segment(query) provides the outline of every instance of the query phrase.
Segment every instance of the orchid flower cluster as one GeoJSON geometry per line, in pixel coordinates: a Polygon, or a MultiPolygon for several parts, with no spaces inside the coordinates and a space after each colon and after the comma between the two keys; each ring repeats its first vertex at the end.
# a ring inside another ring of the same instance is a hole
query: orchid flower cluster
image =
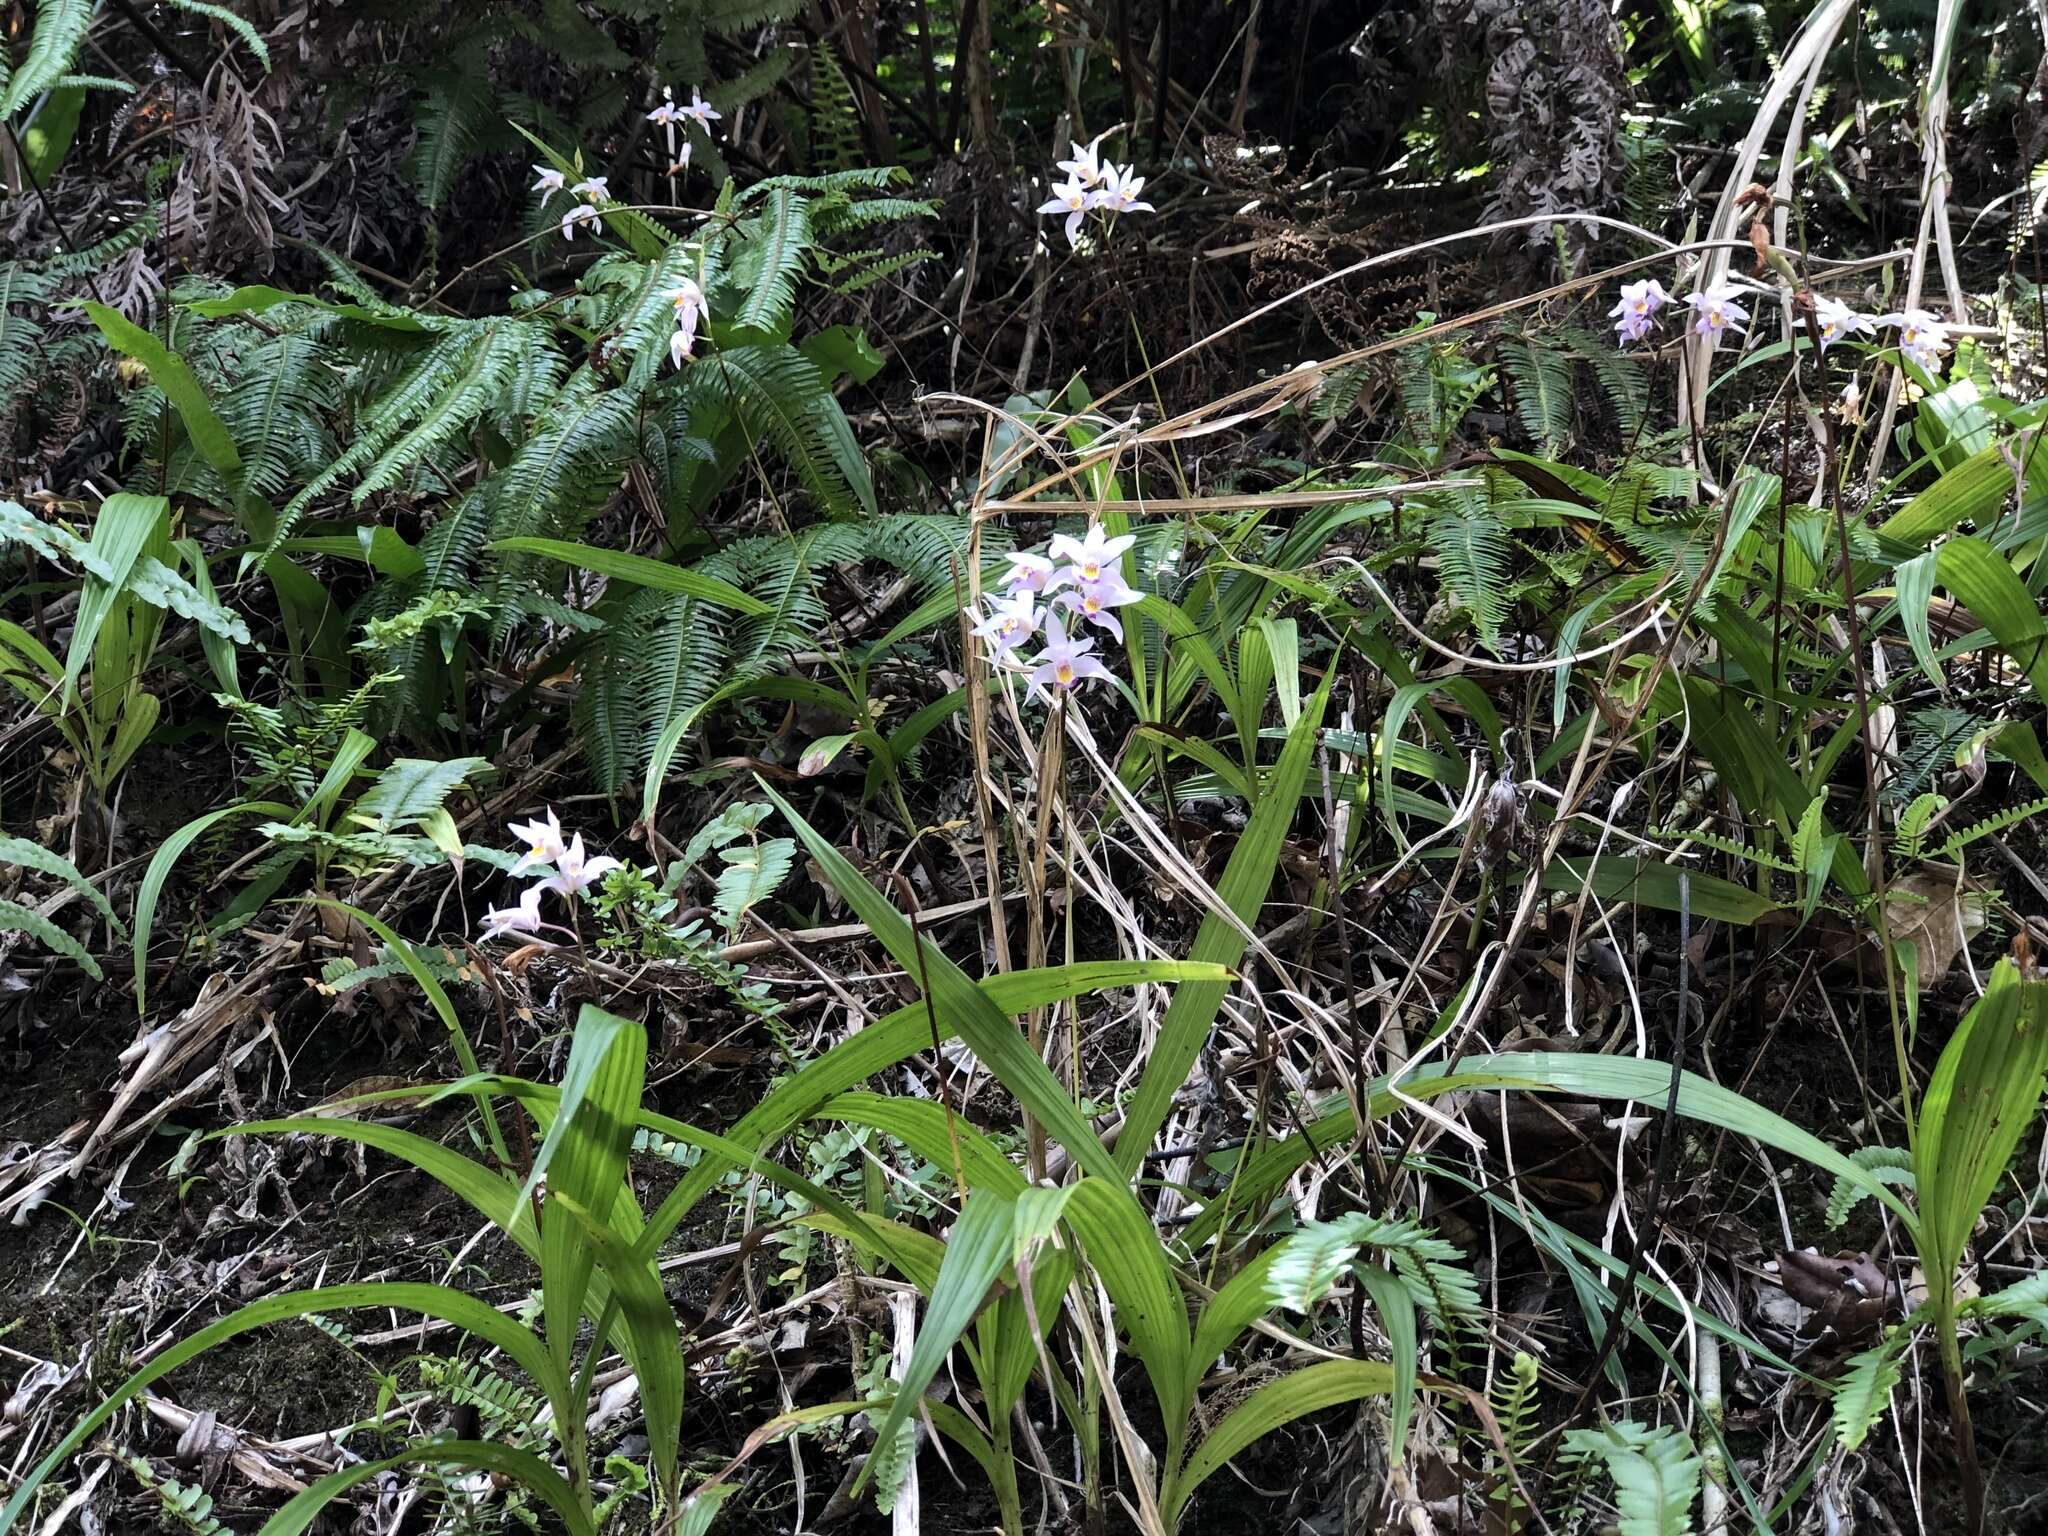
{"type": "Polygon", "coordinates": [[[509,933],[537,933],[544,925],[539,906],[544,895],[553,892],[573,903],[606,874],[623,866],[619,860],[606,855],[588,856],[580,831],[566,843],[557,815],[550,808],[543,819],[509,824],[510,830],[525,848],[510,872],[515,877],[541,867],[551,867],[555,873],[526,888],[513,906],[486,911],[482,939],[493,939],[509,933]]]}
{"type": "Polygon", "coordinates": [[[590,176],[572,185],[567,183],[565,171],[536,163],[531,168],[538,174],[532,190],[541,194],[544,203],[555,194],[565,192],[579,200],[561,215],[560,228],[563,238],[573,240],[578,225],[588,225],[595,229],[601,222],[601,208],[612,200],[608,190],[608,177],[590,176]]]}
{"type": "Polygon", "coordinates": [[[723,116],[707,103],[696,86],[691,88],[691,100],[687,105],[677,104],[671,87],[663,86],[663,102],[645,114],[647,120],[664,127],[670,161],[667,175],[674,176],[687,173],[693,149],[687,138],[678,139],[678,126],[685,121],[696,123],[708,136],[712,131],[712,124],[723,116]]]}
{"type": "Polygon", "coordinates": [[[1008,556],[1011,568],[1002,581],[1003,597],[992,601],[986,614],[968,613],[976,622],[973,633],[987,642],[992,663],[1028,671],[1031,696],[1049,701],[1089,679],[1110,677],[1109,669],[1094,654],[1094,639],[1069,634],[1064,616],[1103,630],[1121,643],[1124,629],[1114,610],[1138,601],[1140,594],[1125,583],[1119,567],[1123,555],[1135,542],[1133,535],[1108,537],[1100,525],[1091,525],[1083,538],[1057,534],[1050,542],[1046,554],[1014,553],[1008,556]],[[1016,652],[1043,631],[1040,651],[1026,662],[1016,652]]]}
{"type": "Polygon", "coordinates": [[[1066,180],[1052,187],[1050,197],[1036,209],[1039,214],[1065,215],[1065,233],[1071,247],[1078,244],[1082,225],[1091,213],[1103,215],[1105,231],[1113,227],[1117,214],[1156,211],[1153,205],[1138,198],[1146,179],[1135,175],[1135,165],[1120,166],[1101,157],[1100,150],[1103,134],[1068,158],[1056,162],[1056,169],[1066,172],[1066,180]]]}
{"type": "MultiPolygon", "coordinates": [[[[1948,327],[1935,315],[1919,307],[1877,316],[1860,313],[1839,300],[1815,296],[1813,320],[1806,322],[1822,350],[1841,340],[1874,335],[1878,327],[1896,327],[1900,352],[1923,369],[1933,373],[1949,348],[1948,327]]],[[[1659,311],[1676,301],[1655,277],[1623,285],[1616,305],[1610,310],[1621,345],[1639,342],[1653,329],[1659,311]]],[[[1690,329],[1716,347],[1724,333],[1744,331],[1750,318],[1732,288],[1721,285],[1685,296],[1692,317],[1690,329]]]]}

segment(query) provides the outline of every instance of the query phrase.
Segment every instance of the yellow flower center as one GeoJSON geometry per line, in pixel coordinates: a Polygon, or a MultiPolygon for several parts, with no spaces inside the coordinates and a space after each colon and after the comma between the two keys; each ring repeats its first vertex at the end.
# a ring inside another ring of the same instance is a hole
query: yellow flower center
{"type": "Polygon", "coordinates": [[[1081,574],[1085,580],[1094,581],[1100,578],[1100,568],[1098,564],[1092,563],[1086,563],[1081,566],[1081,574]]]}
{"type": "Polygon", "coordinates": [[[1062,662],[1056,665],[1055,674],[1055,679],[1061,686],[1067,686],[1072,683],[1074,676],[1073,668],[1070,663],[1062,662]]]}

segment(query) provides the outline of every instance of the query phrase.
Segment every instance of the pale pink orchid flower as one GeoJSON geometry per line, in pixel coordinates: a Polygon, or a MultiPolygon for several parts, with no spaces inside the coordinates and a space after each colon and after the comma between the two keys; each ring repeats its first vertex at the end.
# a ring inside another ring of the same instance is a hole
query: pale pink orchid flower
{"type": "Polygon", "coordinates": [[[573,240],[578,225],[590,225],[594,230],[602,226],[602,216],[594,206],[586,203],[578,203],[562,215],[560,228],[563,238],[573,240]]]}
{"type": "Polygon", "coordinates": [[[1112,164],[1105,168],[1102,184],[1096,194],[1096,206],[1109,214],[1156,211],[1151,203],[1139,200],[1138,195],[1146,184],[1146,178],[1135,176],[1135,166],[1118,167],[1112,164]]]}
{"type": "Polygon", "coordinates": [[[1815,313],[1812,326],[1816,333],[1818,346],[1823,350],[1834,342],[1853,336],[1871,334],[1876,323],[1874,317],[1857,312],[1842,302],[1817,295],[1814,300],[1815,313]]]}
{"type": "Polygon", "coordinates": [[[1671,301],[1671,296],[1656,278],[1646,278],[1638,282],[1621,286],[1619,302],[1608,313],[1618,319],[1615,327],[1621,344],[1630,344],[1641,340],[1652,328],[1657,313],[1671,301]]]}
{"type": "Polygon", "coordinates": [[[603,176],[590,176],[567,189],[574,195],[585,199],[593,205],[601,205],[612,200],[608,190],[608,178],[603,176]]]}
{"type": "Polygon", "coordinates": [[[487,910],[484,917],[484,925],[480,937],[486,941],[504,936],[509,933],[536,933],[542,925],[540,906],[543,890],[539,884],[523,891],[514,906],[487,910]]]}
{"type": "Polygon", "coordinates": [[[1689,294],[1686,301],[1694,315],[1692,327],[1694,333],[1707,338],[1711,347],[1717,347],[1724,331],[1743,331],[1749,319],[1748,311],[1736,301],[1733,289],[1716,287],[1705,292],[1689,294]]]}
{"type": "Polygon", "coordinates": [[[1056,535],[1050,540],[1048,552],[1053,560],[1070,562],[1070,579],[1083,584],[1099,581],[1106,570],[1116,570],[1123,554],[1135,545],[1135,535],[1108,537],[1100,524],[1091,524],[1085,536],[1080,540],[1068,535],[1056,535]]]}
{"type": "Polygon", "coordinates": [[[1914,308],[1881,316],[1881,323],[1899,328],[1899,347],[1902,354],[1930,374],[1939,372],[1941,358],[1949,349],[1947,325],[1935,314],[1924,309],[1914,308]]]}
{"type": "Polygon", "coordinates": [[[536,163],[531,167],[537,174],[537,179],[531,190],[542,194],[544,198],[565,189],[566,183],[565,173],[557,169],[536,163]]]}
{"type": "Polygon", "coordinates": [[[1106,630],[1120,643],[1124,640],[1123,628],[1113,609],[1140,601],[1141,594],[1124,583],[1120,576],[1110,569],[1095,581],[1080,582],[1060,593],[1057,602],[1086,621],[1106,630]]]}
{"type": "Polygon", "coordinates": [[[672,88],[665,86],[663,90],[663,101],[645,114],[647,120],[668,128],[674,127],[685,115],[684,110],[674,101],[672,88]]]}
{"type": "Polygon", "coordinates": [[[1098,136],[1086,146],[1074,151],[1071,159],[1056,161],[1056,168],[1067,173],[1070,180],[1077,181],[1085,187],[1094,187],[1105,178],[1105,164],[1100,155],[1100,147],[1107,133],[1098,136]]]}
{"type": "Polygon", "coordinates": [[[1053,560],[1034,553],[1011,553],[1007,555],[1011,568],[1002,580],[1007,592],[1042,593],[1058,585],[1063,578],[1053,560]]]}
{"type": "Polygon", "coordinates": [[[1110,677],[1109,669],[1091,653],[1095,643],[1089,639],[1069,639],[1056,615],[1048,615],[1045,624],[1046,642],[1034,660],[1029,679],[1032,697],[1045,697],[1049,703],[1054,692],[1064,694],[1086,679],[1110,677]]]}
{"type": "Polygon", "coordinates": [[[1003,600],[991,604],[989,612],[973,627],[973,634],[989,643],[991,660],[999,662],[1009,662],[1015,649],[1036,634],[1040,620],[1040,611],[1031,590],[1018,590],[1003,600]]]}
{"type": "Polygon", "coordinates": [[[692,87],[690,105],[679,109],[679,115],[689,118],[698,124],[707,134],[711,132],[711,124],[721,119],[722,115],[712,107],[701,95],[697,87],[692,87]]]}

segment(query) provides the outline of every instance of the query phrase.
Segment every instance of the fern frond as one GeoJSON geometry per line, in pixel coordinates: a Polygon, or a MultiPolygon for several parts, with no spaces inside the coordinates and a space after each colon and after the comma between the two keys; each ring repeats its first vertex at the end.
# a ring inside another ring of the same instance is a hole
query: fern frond
{"type": "Polygon", "coordinates": [[[56,877],[87,900],[116,932],[125,936],[126,930],[105,896],[68,859],[29,840],[13,836],[0,836],[0,867],[11,866],[33,870],[56,877]]]}
{"type": "Polygon", "coordinates": [[[1934,849],[1930,857],[1942,860],[1951,860],[1967,846],[1987,836],[1993,835],[2048,811],[2048,795],[2012,806],[1957,831],[1934,849]]]}
{"type": "Polygon", "coordinates": [[[1540,445],[1538,452],[1552,458],[1570,435],[1573,413],[1573,373],[1571,356],[1535,339],[1526,336],[1502,340],[1500,347],[1502,371],[1510,385],[1514,408],[1531,440],[1540,445]]]}
{"type": "Polygon", "coordinates": [[[38,354],[45,332],[40,318],[55,290],[55,281],[25,262],[0,263],[0,398],[13,399],[28,391],[38,354]]]}
{"type": "Polygon", "coordinates": [[[476,74],[440,71],[428,79],[425,95],[416,108],[417,140],[411,161],[416,187],[428,209],[439,210],[451,191],[494,107],[489,81],[476,74]]]}
{"type": "Polygon", "coordinates": [[[1693,842],[1755,865],[1793,875],[1799,872],[1799,866],[1793,862],[1737,840],[1704,830],[1679,827],[1665,827],[1652,830],[1650,836],[1676,843],[1693,842]]]}
{"type": "Polygon", "coordinates": [[[56,86],[70,69],[87,32],[96,8],[91,0],[37,0],[35,29],[19,66],[0,92],[0,119],[10,118],[46,91],[56,86]]]}
{"type": "Polygon", "coordinates": [[[1511,568],[1511,544],[1497,516],[1481,506],[1448,506],[1429,517],[1424,537],[1437,558],[1440,578],[1472,617],[1482,636],[1491,644],[1507,616],[1506,590],[1511,568]]]}
{"type": "Polygon", "coordinates": [[[796,472],[800,482],[833,513],[851,513],[855,504],[872,516],[876,508],[871,473],[837,400],[826,387],[816,365],[791,346],[780,344],[724,348],[688,369],[679,399],[678,436],[688,436],[697,405],[706,404],[723,411],[756,441],[766,439],[796,472]]]}
{"type": "Polygon", "coordinates": [[[397,758],[353,804],[353,816],[373,822],[378,830],[393,831],[413,826],[442,806],[449,796],[472,779],[490,770],[488,760],[478,757],[465,757],[443,761],[397,758]]]}
{"type": "Polygon", "coordinates": [[[1573,1430],[1566,1435],[1562,1448],[1570,1458],[1600,1460],[1614,1482],[1620,1536],[1691,1536],[1690,1511],[1699,1489],[1701,1464],[1688,1441],[1670,1426],[1649,1427],[1622,1420],[1599,1430],[1573,1430]]]}
{"type": "Polygon", "coordinates": [[[793,305],[797,279],[801,275],[811,240],[810,201],[790,189],[781,189],[770,194],[760,215],[739,226],[744,245],[730,255],[732,281],[747,288],[747,295],[735,313],[737,323],[748,328],[781,335],[793,305]]]}
{"type": "Polygon", "coordinates": [[[1844,1450],[1856,1450],[1889,1407],[1891,1393],[1901,1380],[1901,1357],[1910,1334],[1906,1329],[1898,1329],[1876,1346],[1850,1358],[1841,1376],[1831,1384],[1832,1412],[1837,1441],[1844,1450]]]}
{"type": "MultiPolygon", "coordinates": [[[[1910,1189],[1915,1186],[1914,1165],[1911,1153],[1903,1149],[1880,1146],[1858,1148],[1850,1154],[1851,1160],[1886,1185],[1910,1189]]],[[[1841,1227],[1855,1208],[1865,1199],[1873,1197],[1868,1186],[1837,1175],[1825,1213],[1826,1225],[1831,1229],[1841,1227]]]]}
{"type": "Polygon", "coordinates": [[[211,3],[207,0],[167,0],[173,8],[208,17],[239,37],[257,58],[266,73],[271,70],[271,59],[267,45],[262,36],[252,24],[225,5],[211,3]]]}
{"type": "Polygon", "coordinates": [[[809,48],[810,78],[809,161],[814,169],[829,171],[843,170],[859,164],[863,157],[859,116],[852,88],[830,43],[821,39],[809,48]]]}
{"type": "Polygon", "coordinates": [[[1421,1300],[1441,1317],[1470,1314],[1479,1310],[1482,1301],[1472,1276],[1460,1266],[1463,1252],[1413,1221],[1354,1212],[1327,1222],[1310,1222],[1284,1240],[1268,1271],[1268,1292],[1276,1305],[1306,1312],[1324,1296],[1364,1248],[1386,1255],[1421,1300]]]}

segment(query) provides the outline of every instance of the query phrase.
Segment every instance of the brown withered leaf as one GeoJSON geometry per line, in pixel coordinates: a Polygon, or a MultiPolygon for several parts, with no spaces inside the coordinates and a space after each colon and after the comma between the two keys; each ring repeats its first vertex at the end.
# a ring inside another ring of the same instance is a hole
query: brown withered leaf
{"type": "Polygon", "coordinates": [[[1945,976],[1964,944],[1986,925],[1984,898],[1960,884],[1958,871],[1951,866],[1924,865],[1894,881],[1886,891],[1886,920],[1892,939],[1912,944],[1918,964],[1918,985],[1923,992],[1930,990],[1945,976]]]}
{"type": "Polygon", "coordinates": [[[1844,1339],[1860,1338],[1874,1332],[1882,1323],[1889,1304],[1890,1285],[1883,1271],[1863,1252],[1841,1251],[1830,1257],[1809,1249],[1778,1254],[1779,1279],[1789,1296],[1815,1312],[1815,1321],[1844,1339]]]}

